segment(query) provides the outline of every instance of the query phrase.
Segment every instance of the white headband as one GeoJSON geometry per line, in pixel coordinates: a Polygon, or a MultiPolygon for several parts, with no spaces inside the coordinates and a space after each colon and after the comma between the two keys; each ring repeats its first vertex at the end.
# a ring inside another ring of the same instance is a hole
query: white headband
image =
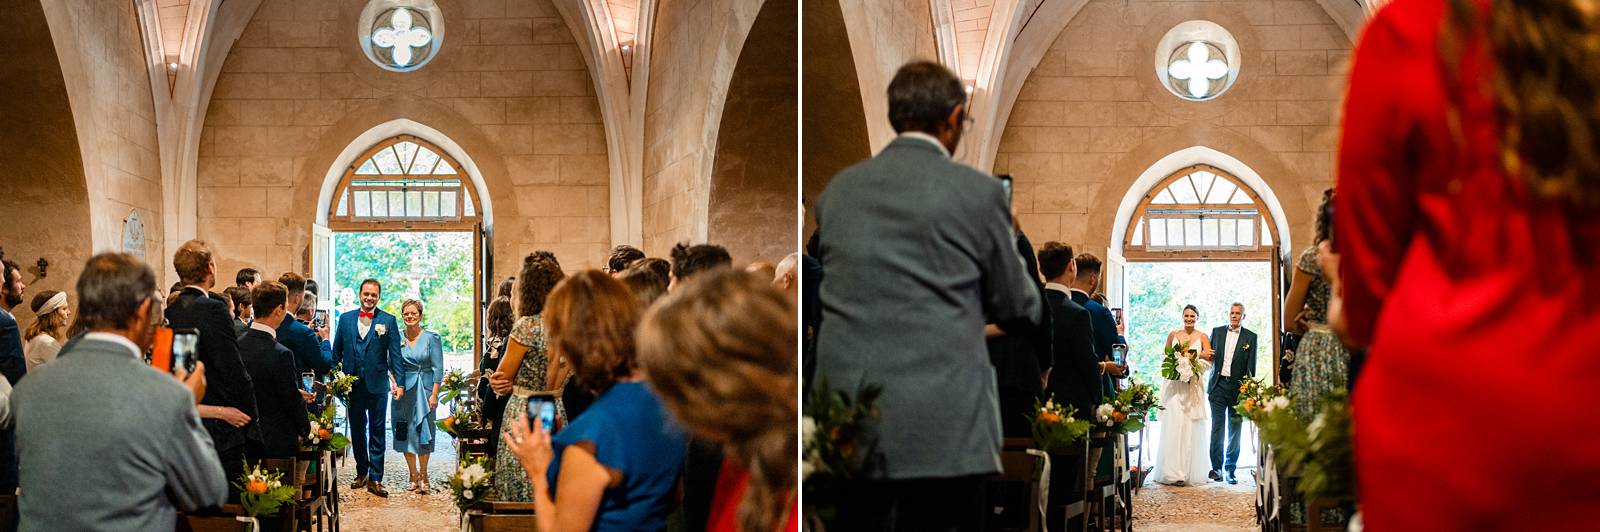
{"type": "Polygon", "coordinates": [[[35,315],[40,316],[44,316],[61,309],[67,305],[67,294],[64,292],[58,292],[44,303],[44,304],[35,315]]]}

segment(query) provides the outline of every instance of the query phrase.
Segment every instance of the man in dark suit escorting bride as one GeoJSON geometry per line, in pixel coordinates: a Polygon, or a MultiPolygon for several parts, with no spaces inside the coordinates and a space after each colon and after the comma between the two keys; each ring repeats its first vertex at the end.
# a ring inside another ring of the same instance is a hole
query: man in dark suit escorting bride
{"type": "Polygon", "coordinates": [[[1240,433],[1242,420],[1234,409],[1239,397],[1241,383],[1255,375],[1257,334],[1242,326],[1245,308],[1242,303],[1232,303],[1229,314],[1229,325],[1214,328],[1209,339],[1217,352],[1214,359],[1208,394],[1211,411],[1210,462],[1211,470],[1208,476],[1213,480],[1225,480],[1230,484],[1237,484],[1235,472],[1240,451],[1240,433]],[[1223,440],[1225,436],[1227,443],[1226,454],[1224,457],[1223,440]]]}

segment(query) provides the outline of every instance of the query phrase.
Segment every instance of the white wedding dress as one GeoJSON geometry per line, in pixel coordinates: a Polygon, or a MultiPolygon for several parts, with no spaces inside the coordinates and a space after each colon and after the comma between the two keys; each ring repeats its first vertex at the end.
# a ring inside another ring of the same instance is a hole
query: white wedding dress
{"type": "Polygon", "coordinates": [[[1211,366],[1211,361],[1199,359],[1200,371],[1188,382],[1169,380],[1164,382],[1160,400],[1163,410],[1159,411],[1160,433],[1155,466],[1150,475],[1157,483],[1179,485],[1194,485],[1209,482],[1209,405],[1205,385],[1211,366]]]}

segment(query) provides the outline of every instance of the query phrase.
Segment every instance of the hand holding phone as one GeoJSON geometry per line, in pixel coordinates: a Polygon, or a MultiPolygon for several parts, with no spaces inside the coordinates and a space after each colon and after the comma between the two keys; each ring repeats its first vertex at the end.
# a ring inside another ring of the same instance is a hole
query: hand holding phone
{"type": "Polygon", "coordinates": [[[525,408],[529,422],[529,428],[532,429],[536,423],[547,433],[553,432],[555,412],[553,402],[548,400],[530,398],[525,408]]]}

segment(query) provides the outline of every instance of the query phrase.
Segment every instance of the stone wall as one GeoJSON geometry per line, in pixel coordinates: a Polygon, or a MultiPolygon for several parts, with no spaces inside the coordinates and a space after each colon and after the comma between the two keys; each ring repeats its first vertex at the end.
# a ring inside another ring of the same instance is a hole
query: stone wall
{"type": "Polygon", "coordinates": [[[1064,29],[1024,85],[1003,132],[994,172],[1015,174],[1021,223],[1035,244],[1057,239],[1101,255],[1122,236],[1109,234],[1118,205],[1138,175],[1162,157],[1191,146],[1208,146],[1230,155],[1260,174],[1285,208],[1295,247],[1309,242],[1312,214],[1323,189],[1332,186],[1337,130],[1336,111],[1352,43],[1316,3],[1300,0],[1236,2],[1134,2],[1091,0],[1064,29]],[[1172,95],[1155,79],[1155,44],[1175,24],[1194,19],[1210,20],[1229,30],[1243,50],[1240,74],[1232,89],[1210,102],[1189,102],[1172,95]]]}
{"type": "Polygon", "coordinates": [[[654,26],[645,114],[642,223],[644,251],[651,256],[665,256],[675,242],[703,243],[708,237],[708,211],[712,169],[722,109],[738,55],[762,2],[749,0],[662,0],[658,5],[654,26]]]}
{"type": "MultiPolygon", "coordinates": [[[[804,158],[802,197],[809,207],[819,196],[833,176],[847,167],[868,158],[871,154],[862,102],[863,97],[852,60],[853,56],[842,13],[837,1],[808,1],[805,5],[803,30],[806,51],[800,60],[805,74],[802,81],[805,106],[802,112],[803,129],[808,133],[801,149],[804,158]]],[[[814,228],[814,222],[808,211],[802,235],[809,236],[814,228]]]]}
{"type": "Polygon", "coordinates": [[[610,243],[606,143],[592,84],[572,34],[549,0],[437,0],[444,13],[444,39],[437,58],[412,73],[394,73],[377,68],[359,48],[356,20],[365,1],[349,0],[318,2],[266,0],[230,52],[208,107],[198,163],[200,237],[217,242],[223,274],[250,264],[269,272],[302,271],[318,194],[337,155],[359,135],[392,119],[409,119],[440,132],[460,147],[481,172],[494,208],[496,277],[514,273],[522,255],[537,248],[554,251],[569,270],[600,266],[610,243]]]}
{"type": "Polygon", "coordinates": [[[71,107],[87,192],[91,248],[96,251],[122,250],[123,219],[136,209],[145,225],[145,258],[156,269],[158,279],[165,280],[170,259],[164,256],[161,176],[153,97],[141,30],[132,2],[42,2],[71,107]]]}
{"type": "Polygon", "coordinates": [[[29,307],[33,295],[46,290],[72,290],[82,266],[92,251],[88,197],[82,155],[75,130],[66,85],[40,2],[36,0],[21,0],[0,5],[0,25],[12,29],[0,35],[0,47],[14,53],[13,59],[0,64],[0,116],[7,117],[6,127],[0,129],[0,143],[13,148],[0,151],[0,167],[9,169],[0,182],[0,212],[4,212],[0,230],[0,244],[8,258],[24,269],[23,281],[29,283],[24,304],[12,310],[25,328],[34,316],[29,307]],[[41,256],[49,261],[48,276],[41,280],[30,270],[41,256]]]}
{"type": "Polygon", "coordinates": [[[708,211],[708,241],[727,247],[736,265],[760,260],[775,263],[798,248],[795,227],[797,216],[797,107],[798,69],[795,63],[797,30],[796,0],[767,0],[749,33],[732,76],[718,134],[708,211]]]}

